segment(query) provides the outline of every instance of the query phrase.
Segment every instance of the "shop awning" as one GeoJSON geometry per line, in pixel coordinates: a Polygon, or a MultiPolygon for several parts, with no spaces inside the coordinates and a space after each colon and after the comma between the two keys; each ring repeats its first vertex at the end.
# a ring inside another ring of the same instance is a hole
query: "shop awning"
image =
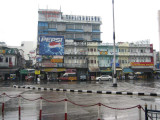
{"type": "Polygon", "coordinates": [[[149,68],[133,68],[131,69],[135,72],[153,72],[153,69],[149,68]]]}
{"type": "Polygon", "coordinates": [[[22,74],[24,74],[35,73],[35,69],[24,69],[19,72],[22,74]]]}
{"type": "Polygon", "coordinates": [[[128,68],[123,68],[123,73],[132,73],[134,71],[132,69],[128,68]]]}
{"type": "Polygon", "coordinates": [[[89,67],[89,72],[100,72],[100,71],[99,67],[89,67]]]}

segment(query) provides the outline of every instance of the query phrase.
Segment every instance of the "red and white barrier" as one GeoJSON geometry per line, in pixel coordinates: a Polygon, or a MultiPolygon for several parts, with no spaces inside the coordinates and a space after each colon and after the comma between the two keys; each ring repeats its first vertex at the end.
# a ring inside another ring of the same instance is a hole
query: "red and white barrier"
{"type": "Polygon", "coordinates": [[[21,116],[21,96],[19,94],[18,99],[19,110],[18,110],[19,112],[18,117],[19,115],[19,120],[20,120],[21,116]]]}
{"type": "Polygon", "coordinates": [[[100,112],[101,108],[100,110],[101,106],[101,103],[99,103],[98,106],[98,120],[100,120],[100,112]]]}
{"type": "Polygon", "coordinates": [[[65,120],[67,120],[67,99],[65,99],[65,120]]]}
{"type": "Polygon", "coordinates": [[[1,96],[3,100],[2,105],[2,117],[4,114],[5,97],[14,98],[18,98],[18,115],[20,120],[21,118],[21,99],[23,99],[29,101],[33,101],[40,100],[40,105],[39,116],[39,120],[42,120],[42,100],[46,101],[47,102],[55,103],[60,102],[64,102],[65,104],[64,108],[65,116],[64,115],[65,119],[66,120],[67,120],[68,115],[67,112],[67,102],[68,102],[81,107],[85,107],[98,106],[98,113],[97,120],[101,120],[101,116],[100,118],[101,112],[101,107],[105,107],[111,109],[113,109],[117,111],[118,110],[125,110],[137,108],[139,109],[139,120],[141,120],[141,108],[144,111],[143,107],[139,105],[133,106],[134,107],[124,108],[115,108],[105,105],[101,103],[98,103],[90,105],[85,105],[74,103],[74,102],[67,99],[63,99],[58,101],[54,101],[48,100],[42,97],[41,97],[34,99],[28,99],[22,96],[23,95],[14,96],[6,95],[8,94],[4,93],[0,95],[0,98],[1,96]]]}
{"type": "Polygon", "coordinates": [[[40,97],[40,107],[39,116],[39,120],[43,119],[42,118],[42,97],[40,97]]]}

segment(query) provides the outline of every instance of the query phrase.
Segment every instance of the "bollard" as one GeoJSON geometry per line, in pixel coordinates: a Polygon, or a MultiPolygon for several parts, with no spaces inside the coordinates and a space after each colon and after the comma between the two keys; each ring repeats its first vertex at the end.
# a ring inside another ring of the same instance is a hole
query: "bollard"
{"type": "MultiPolygon", "coordinates": [[[[152,110],[152,103],[150,106],[150,110],[152,110]]],[[[153,114],[151,112],[151,118],[153,118],[153,114]]]]}
{"type": "Polygon", "coordinates": [[[2,116],[4,116],[4,105],[5,97],[5,93],[3,93],[3,97],[2,110],[2,116]]]}
{"type": "Polygon", "coordinates": [[[115,120],[117,120],[117,109],[115,109],[115,120]]]}
{"type": "Polygon", "coordinates": [[[141,106],[140,105],[138,106],[139,112],[139,120],[141,120],[141,106]]]}
{"type": "Polygon", "coordinates": [[[21,96],[20,95],[18,96],[19,100],[18,102],[19,106],[19,110],[17,111],[19,111],[18,116],[19,116],[19,120],[21,119],[21,96]]]}
{"type": "Polygon", "coordinates": [[[100,113],[101,103],[99,103],[98,106],[98,120],[100,120],[100,113]]]}
{"type": "Polygon", "coordinates": [[[145,104],[145,105],[145,120],[148,120],[148,116],[147,113],[148,115],[147,104],[145,104]]]}
{"type": "Polygon", "coordinates": [[[155,110],[157,110],[157,106],[155,104],[155,110]]]}
{"type": "Polygon", "coordinates": [[[43,119],[42,118],[42,97],[40,97],[40,107],[39,116],[39,120],[43,119]]]}
{"type": "Polygon", "coordinates": [[[65,120],[67,120],[67,99],[65,99],[65,120]]]}

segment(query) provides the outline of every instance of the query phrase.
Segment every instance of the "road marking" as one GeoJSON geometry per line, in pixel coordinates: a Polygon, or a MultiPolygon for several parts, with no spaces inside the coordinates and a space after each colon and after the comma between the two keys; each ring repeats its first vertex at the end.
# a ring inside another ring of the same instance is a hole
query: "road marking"
{"type": "Polygon", "coordinates": [[[160,93],[150,93],[136,92],[128,92],[122,91],[124,92],[118,91],[107,91],[101,90],[103,91],[97,90],[98,91],[94,90],[81,90],[67,89],[50,88],[39,87],[27,86],[23,86],[13,85],[14,88],[18,88],[31,89],[35,89],[43,91],[43,90],[52,91],[61,91],[74,92],[89,93],[94,93],[103,94],[107,94],[122,95],[131,95],[146,96],[154,96],[155,97],[160,96],[160,93]]]}

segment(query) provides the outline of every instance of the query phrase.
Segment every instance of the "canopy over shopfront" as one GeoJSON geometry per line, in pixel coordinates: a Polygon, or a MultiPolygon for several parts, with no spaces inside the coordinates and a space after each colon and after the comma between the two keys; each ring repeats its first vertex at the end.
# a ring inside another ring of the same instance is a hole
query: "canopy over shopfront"
{"type": "Polygon", "coordinates": [[[100,71],[99,67],[89,67],[89,72],[100,72],[100,71]]]}
{"type": "Polygon", "coordinates": [[[123,68],[123,73],[133,73],[133,70],[129,68],[123,68]]]}
{"type": "Polygon", "coordinates": [[[20,74],[26,74],[35,73],[35,69],[24,69],[20,71],[20,74]]]}

